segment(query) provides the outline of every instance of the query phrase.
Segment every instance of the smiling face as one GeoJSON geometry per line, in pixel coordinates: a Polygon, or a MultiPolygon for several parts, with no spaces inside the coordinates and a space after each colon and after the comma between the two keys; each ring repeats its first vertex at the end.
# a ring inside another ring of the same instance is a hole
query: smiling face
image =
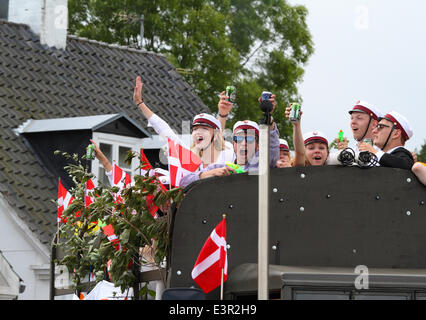
{"type": "Polygon", "coordinates": [[[200,125],[198,125],[193,127],[192,133],[192,137],[194,144],[197,149],[202,150],[207,148],[210,146],[212,139],[214,135],[214,129],[208,126],[200,125]]]}
{"type": "Polygon", "coordinates": [[[362,139],[367,138],[371,139],[372,137],[372,133],[373,129],[377,126],[377,120],[372,119],[372,120],[369,126],[370,118],[368,114],[361,112],[352,112],[351,117],[350,125],[352,130],[354,139],[358,141],[362,139]],[[369,125],[368,130],[367,129],[367,125],[368,127],[369,125]]]}
{"type": "Polygon", "coordinates": [[[305,153],[307,161],[313,166],[320,166],[324,165],[327,159],[328,155],[328,148],[326,144],[322,142],[313,142],[305,146],[305,153]]]}

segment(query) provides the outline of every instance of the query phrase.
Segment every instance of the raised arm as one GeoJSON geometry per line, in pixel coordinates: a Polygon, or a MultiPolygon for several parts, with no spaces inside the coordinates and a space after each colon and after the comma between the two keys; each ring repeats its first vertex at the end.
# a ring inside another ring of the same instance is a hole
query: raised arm
{"type": "Polygon", "coordinates": [[[233,104],[226,99],[230,98],[225,95],[225,91],[222,91],[220,95],[220,100],[218,104],[218,114],[217,118],[221,124],[222,130],[223,131],[225,130],[226,126],[226,121],[229,114],[232,109],[233,105],[233,104]]]}
{"type": "MultiPolygon", "coordinates": [[[[293,133],[294,155],[295,153],[294,160],[294,166],[305,166],[305,149],[303,137],[301,129],[301,118],[303,113],[301,110],[301,115],[300,120],[296,122],[292,122],[293,128],[293,133]]],[[[287,120],[289,118],[292,103],[290,103],[285,112],[287,120]]]]}
{"type": "Polygon", "coordinates": [[[134,90],[133,99],[135,103],[139,108],[145,117],[148,121],[148,126],[152,127],[156,132],[159,135],[163,137],[172,139],[172,140],[176,141],[180,144],[185,145],[182,141],[177,135],[171,128],[166,121],[165,121],[153,112],[143,101],[143,93],[142,95],[143,88],[143,84],[139,75],[136,79],[136,84],[134,90]]]}
{"type": "Polygon", "coordinates": [[[149,120],[152,116],[154,114],[147,106],[143,101],[142,95],[143,85],[142,81],[140,76],[137,76],[136,80],[136,84],[134,90],[133,99],[135,103],[139,108],[142,112],[146,119],[149,120]]]}
{"type": "Polygon", "coordinates": [[[111,163],[103,153],[96,143],[91,139],[90,138],[91,143],[95,146],[95,156],[104,168],[106,172],[108,172],[112,171],[113,168],[111,163]]]}

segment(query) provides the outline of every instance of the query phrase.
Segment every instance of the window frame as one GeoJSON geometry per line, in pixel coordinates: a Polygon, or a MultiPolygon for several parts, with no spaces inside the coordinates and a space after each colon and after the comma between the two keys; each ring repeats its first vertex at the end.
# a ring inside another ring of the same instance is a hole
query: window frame
{"type": "MultiPolygon", "coordinates": [[[[139,154],[142,147],[142,139],[138,138],[106,133],[97,132],[93,132],[92,139],[99,147],[101,143],[112,145],[112,165],[119,164],[119,147],[124,147],[129,148],[133,151],[139,154]]],[[[93,179],[94,184],[98,186],[98,180],[99,170],[102,166],[96,157],[91,164],[91,171],[95,176],[93,179]]],[[[135,174],[139,174],[136,170],[139,165],[138,158],[134,158],[132,162],[131,168],[132,178],[135,174]]],[[[125,168],[121,168],[126,171],[130,169],[125,168]]]]}

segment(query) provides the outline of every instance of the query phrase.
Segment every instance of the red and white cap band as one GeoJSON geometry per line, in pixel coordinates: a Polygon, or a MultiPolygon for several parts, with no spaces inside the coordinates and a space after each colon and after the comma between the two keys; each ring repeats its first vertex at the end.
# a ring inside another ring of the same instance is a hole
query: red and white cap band
{"type": "Polygon", "coordinates": [[[221,125],[218,119],[217,119],[213,116],[209,114],[199,114],[194,117],[192,125],[206,125],[212,127],[212,128],[222,130],[221,125]]]}
{"type": "Polygon", "coordinates": [[[234,134],[241,130],[254,130],[255,134],[255,135],[259,136],[259,126],[256,122],[249,120],[245,120],[243,121],[239,121],[234,124],[233,131],[234,134]]]}
{"type": "Polygon", "coordinates": [[[305,146],[311,143],[317,142],[321,142],[326,144],[328,147],[328,141],[326,137],[322,132],[318,131],[315,131],[306,133],[303,136],[305,146]]]}
{"type": "Polygon", "coordinates": [[[383,115],[381,111],[367,103],[367,102],[359,100],[355,105],[352,110],[349,111],[350,115],[353,112],[360,112],[365,113],[371,116],[373,119],[378,120],[383,115]]]}

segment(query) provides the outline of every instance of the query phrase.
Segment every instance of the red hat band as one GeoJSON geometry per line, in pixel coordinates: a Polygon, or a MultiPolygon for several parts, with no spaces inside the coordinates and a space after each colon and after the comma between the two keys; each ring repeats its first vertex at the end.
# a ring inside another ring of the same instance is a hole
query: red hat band
{"type": "Polygon", "coordinates": [[[214,128],[219,129],[217,125],[213,122],[207,119],[203,118],[198,118],[193,121],[193,126],[197,124],[203,125],[201,124],[206,124],[214,128]]]}
{"type": "Polygon", "coordinates": [[[280,144],[280,147],[278,148],[285,150],[285,151],[289,151],[289,150],[288,146],[284,144],[280,144]]]}
{"type": "Polygon", "coordinates": [[[234,131],[234,132],[238,132],[237,131],[242,129],[243,130],[254,130],[256,135],[259,136],[259,131],[257,129],[250,125],[243,125],[236,127],[234,131]]]}
{"type": "Polygon", "coordinates": [[[354,111],[359,110],[364,112],[368,114],[372,117],[374,118],[372,119],[378,120],[378,118],[376,114],[369,109],[361,105],[355,105],[352,111],[354,111]]]}
{"type": "Polygon", "coordinates": [[[304,141],[304,143],[305,147],[308,143],[316,141],[325,143],[328,147],[328,142],[325,138],[317,136],[314,136],[309,138],[304,141]]]}

